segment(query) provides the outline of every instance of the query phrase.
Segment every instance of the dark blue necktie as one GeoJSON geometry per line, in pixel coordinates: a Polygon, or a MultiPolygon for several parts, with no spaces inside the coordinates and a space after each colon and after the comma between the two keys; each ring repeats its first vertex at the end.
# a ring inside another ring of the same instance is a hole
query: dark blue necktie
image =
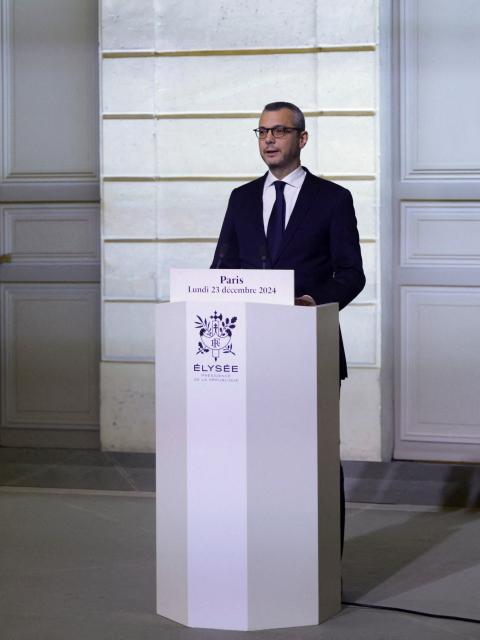
{"type": "Polygon", "coordinates": [[[276,260],[281,247],[285,229],[286,205],[284,194],[285,182],[279,181],[275,181],[274,184],[276,191],[276,198],[267,226],[267,242],[270,255],[272,262],[276,260]]]}

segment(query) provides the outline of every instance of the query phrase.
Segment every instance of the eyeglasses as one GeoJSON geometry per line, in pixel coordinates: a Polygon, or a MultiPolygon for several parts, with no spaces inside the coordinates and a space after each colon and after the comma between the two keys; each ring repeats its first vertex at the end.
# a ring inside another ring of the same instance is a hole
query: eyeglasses
{"type": "Polygon", "coordinates": [[[270,130],[274,138],[283,138],[289,133],[293,131],[302,131],[302,128],[291,127],[287,127],[278,125],[271,128],[264,127],[260,127],[253,130],[256,134],[259,139],[265,139],[267,136],[270,130]]]}

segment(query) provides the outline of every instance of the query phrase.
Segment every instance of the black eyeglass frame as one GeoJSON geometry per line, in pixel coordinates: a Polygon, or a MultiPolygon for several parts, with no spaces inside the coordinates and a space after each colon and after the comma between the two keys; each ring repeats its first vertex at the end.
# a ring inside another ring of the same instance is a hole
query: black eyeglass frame
{"type": "Polygon", "coordinates": [[[257,128],[253,130],[255,133],[258,139],[264,139],[268,136],[268,132],[271,131],[273,138],[283,138],[287,134],[293,131],[303,132],[305,130],[297,127],[286,127],[281,125],[277,125],[270,128],[265,127],[257,128]],[[282,129],[283,133],[279,136],[275,135],[275,131],[279,132],[277,131],[282,129]],[[264,135],[260,136],[260,132],[264,133],[264,135]]]}

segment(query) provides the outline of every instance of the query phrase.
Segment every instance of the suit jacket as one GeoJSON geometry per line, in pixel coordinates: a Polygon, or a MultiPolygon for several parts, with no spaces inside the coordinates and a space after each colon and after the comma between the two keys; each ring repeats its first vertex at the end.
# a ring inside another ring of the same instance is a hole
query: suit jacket
{"type": "MultiPolygon", "coordinates": [[[[212,268],[254,268],[293,269],[295,274],[295,296],[310,294],[318,304],[337,302],[341,310],[363,290],[365,283],[356,219],[351,195],[348,190],[332,182],[316,177],[305,168],[307,174],[286,228],[282,246],[276,259],[272,261],[268,253],[263,218],[263,186],[267,175],[234,189],[231,195],[212,264],[212,268]]],[[[345,355],[340,333],[340,377],[344,379],[347,375],[345,355]]]]}

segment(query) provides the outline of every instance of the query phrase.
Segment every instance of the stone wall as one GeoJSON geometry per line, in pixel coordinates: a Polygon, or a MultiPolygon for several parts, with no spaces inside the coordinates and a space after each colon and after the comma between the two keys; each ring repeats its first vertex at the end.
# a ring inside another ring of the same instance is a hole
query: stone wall
{"type": "Polygon", "coordinates": [[[154,450],[153,315],[155,302],[168,298],[168,268],[174,266],[208,267],[231,189],[264,172],[253,131],[264,103],[276,100],[295,101],[306,113],[310,138],[301,160],[313,172],[338,182],[352,191],[358,216],[367,283],[364,293],[340,314],[351,375],[342,387],[342,457],[377,460],[381,454],[380,397],[380,275],[378,271],[378,37],[376,0],[306,0],[294,10],[285,0],[196,0],[103,0],[101,10],[101,61],[103,260],[102,446],[109,450],[146,451],[154,450]]]}

